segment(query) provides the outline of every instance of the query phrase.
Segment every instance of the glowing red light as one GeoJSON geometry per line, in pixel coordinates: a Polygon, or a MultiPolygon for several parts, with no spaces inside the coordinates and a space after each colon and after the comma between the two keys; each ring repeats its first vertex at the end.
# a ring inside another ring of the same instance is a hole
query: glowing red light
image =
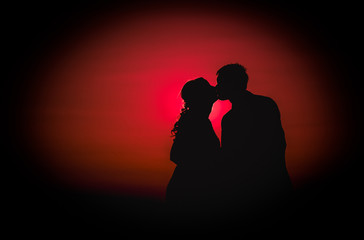
{"type": "MultiPolygon", "coordinates": [[[[250,15],[240,17],[206,12],[186,15],[179,11],[167,14],[157,14],[145,12],[138,14],[131,14],[127,19],[115,17],[105,18],[102,24],[93,28],[88,28],[74,36],[57,51],[49,62],[49,68],[40,72],[45,83],[34,91],[35,102],[30,103],[30,137],[35,148],[49,160],[43,163],[60,181],[74,187],[97,189],[113,189],[127,194],[163,196],[165,188],[175,166],[169,160],[169,150],[172,142],[170,131],[179,113],[182,102],[178,93],[185,82],[198,77],[205,77],[212,85],[216,84],[215,73],[222,66],[229,63],[238,62],[246,66],[250,79],[248,89],[255,93],[272,97],[279,105],[287,140],[287,167],[295,185],[307,180],[309,173],[322,171],[328,163],[320,161],[336,144],[337,131],[331,131],[335,126],[335,112],[330,106],[335,101],[328,90],[323,90],[330,74],[318,66],[317,55],[314,49],[295,38],[293,30],[264,19],[257,19],[250,15]]],[[[210,117],[216,132],[220,135],[220,120],[230,106],[229,102],[216,102],[210,117]]]]}

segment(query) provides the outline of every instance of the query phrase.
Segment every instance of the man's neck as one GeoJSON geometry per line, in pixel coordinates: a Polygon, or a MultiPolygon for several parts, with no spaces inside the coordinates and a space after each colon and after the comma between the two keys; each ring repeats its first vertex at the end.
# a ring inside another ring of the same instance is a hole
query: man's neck
{"type": "Polygon", "coordinates": [[[232,107],[237,106],[242,104],[247,96],[251,95],[251,93],[249,91],[245,90],[243,91],[242,91],[236,94],[235,96],[228,100],[232,103],[232,107]]]}

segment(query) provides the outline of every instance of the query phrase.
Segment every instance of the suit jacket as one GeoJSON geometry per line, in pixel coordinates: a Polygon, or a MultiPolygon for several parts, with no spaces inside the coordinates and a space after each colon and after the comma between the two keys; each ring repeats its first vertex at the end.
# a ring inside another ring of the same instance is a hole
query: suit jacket
{"type": "Polygon", "coordinates": [[[286,190],[292,186],[289,177],[286,167],[285,158],[286,141],[280,118],[280,113],[277,104],[270,98],[253,94],[247,91],[237,100],[234,101],[232,109],[223,117],[222,124],[222,135],[221,142],[225,165],[227,166],[225,173],[231,184],[229,184],[235,193],[246,197],[247,196],[254,198],[270,196],[286,190]]]}

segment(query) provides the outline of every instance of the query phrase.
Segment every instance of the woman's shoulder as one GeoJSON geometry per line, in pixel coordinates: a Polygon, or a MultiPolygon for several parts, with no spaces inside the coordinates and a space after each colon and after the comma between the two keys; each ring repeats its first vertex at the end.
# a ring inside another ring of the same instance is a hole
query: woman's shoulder
{"type": "Polygon", "coordinates": [[[182,119],[184,120],[180,122],[179,134],[180,136],[184,136],[189,135],[187,136],[194,135],[198,135],[211,129],[212,128],[212,124],[210,120],[208,118],[204,119],[198,118],[185,118],[187,119],[182,119]]]}

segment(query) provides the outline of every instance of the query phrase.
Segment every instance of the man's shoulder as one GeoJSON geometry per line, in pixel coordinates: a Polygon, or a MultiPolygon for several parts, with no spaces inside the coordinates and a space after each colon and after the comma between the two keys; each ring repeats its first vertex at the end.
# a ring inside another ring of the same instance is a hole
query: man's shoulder
{"type": "Polygon", "coordinates": [[[225,122],[229,120],[230,119],[231,119],[232,114],[232,110],[228,111],[222,118],[222,122],[225,122]]]}
{"type": "Polygon", "coordinates": [[[280,111],[278,106],[276,102],[271,98],[266,96],[258,95],[254,95],[254,98],[256,98],[256,101],[255,106],[262,112],[266,114],[277,116],[280,118],[280,111]]]}
{"type": "Polygon", "coordinates": [[[272,105],[276,105],[275,101],[271,98],[266,96],[254,94],[252,94],[252,98],[256,101],[261,103],[262,104],[272,105]]]}
{"type": "Polygon", "coordinates": [[[266,108],[274,110],[278,110],[278,106],[275,101],[271,98],[266,96],[260,95],[258,95],[252,94],[252,98],[255,105],[260,106],[260,107],[265,109],[266,108]]]}

